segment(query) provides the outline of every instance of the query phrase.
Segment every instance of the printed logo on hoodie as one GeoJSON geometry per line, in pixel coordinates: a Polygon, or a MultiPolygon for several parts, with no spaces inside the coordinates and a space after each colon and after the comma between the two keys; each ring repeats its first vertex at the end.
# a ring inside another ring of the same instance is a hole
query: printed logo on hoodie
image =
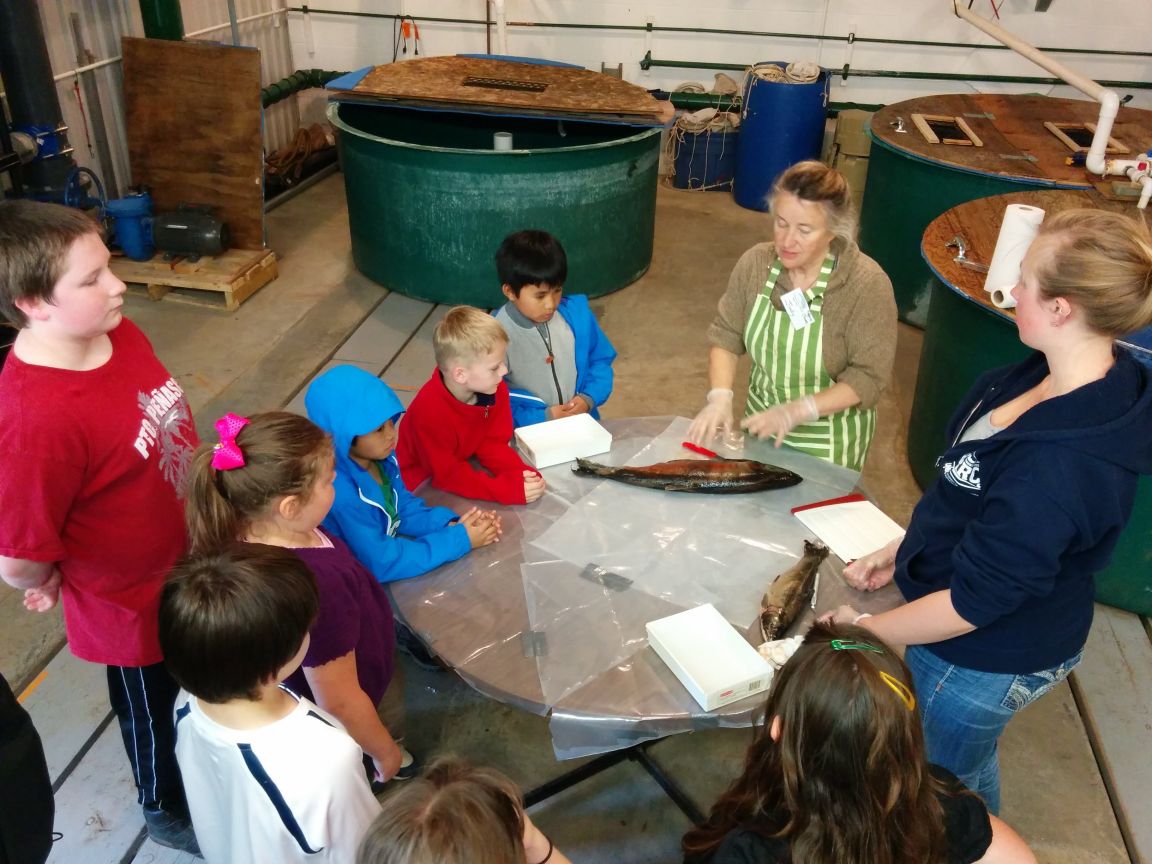
{"type": "Polygon", "coordinates": [[[945,463],[943,469],[945,480],[966,491],[973,492],[979,492],[981,488],[979,475],[980,465],[974,454],[970,452],[957,461],[945,463]]]}

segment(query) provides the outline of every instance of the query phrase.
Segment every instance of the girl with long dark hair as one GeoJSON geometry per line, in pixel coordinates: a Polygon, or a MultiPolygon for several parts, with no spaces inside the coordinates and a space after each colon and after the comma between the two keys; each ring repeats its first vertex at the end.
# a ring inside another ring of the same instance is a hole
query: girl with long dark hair
{"type": "Polygon", "coordinates": [[[1035,859],[1025,843],[1009,826],[989,813],[981,800],[963,787],[951,773],[928,763],[910,673],[899,656],[862,627],[816,625],[779,673],[746,756],[743,772],[718,800],[706,822],[687,833],[683,841],[686,864],[775,864],[968,864],[1032,864],[1035,859]]]}

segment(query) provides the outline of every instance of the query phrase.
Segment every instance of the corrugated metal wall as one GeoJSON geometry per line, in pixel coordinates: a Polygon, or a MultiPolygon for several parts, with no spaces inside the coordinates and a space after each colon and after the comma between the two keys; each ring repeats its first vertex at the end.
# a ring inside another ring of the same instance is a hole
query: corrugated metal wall
{"type": "MultiPolygon", "coordinates": [[[[122,192],[131,183],[125,136],[120,40],[122,36],[144,36],[137,0],[38,0],[51,62],[57,78],[57,92],[77,164],[90,167],[106,180],[110,194],[122,192]],[[96,68],[75,72],[91,65],[96,68]]],[[[236,0],[237,19],[263,16],[239,25],[240,43],[260,50],[263,86],[290,74],[294,68],[284,14],[265,14],[288,5],[282,0],[236,0]]],[[[182,12],[187,38],[232,43],[226,0],[182,0],[182,12]]],[[[288,99],[266,110],[264,117],[264,141],[268,153],[289,142],[300,124],[296,99],[288,99]]]]}

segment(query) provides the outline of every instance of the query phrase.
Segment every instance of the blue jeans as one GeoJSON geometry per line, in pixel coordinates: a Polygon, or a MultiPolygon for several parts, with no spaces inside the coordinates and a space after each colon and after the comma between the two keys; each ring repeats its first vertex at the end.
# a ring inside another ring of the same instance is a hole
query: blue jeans
{"type": "Polygon", "coordinates": [[[998,739],[1009,721],[1016,713],[1060,683],[1080,661],[1082,653],[1051,669],[1023,675],[980,672],[951,664],[936,656],[926,646],[910,646],[905,658],[912,673],[923,723],[928,760],[952,771],[967,786],[983,798],[990,812],[998,815],[1000,807],[1000,775],[998,759],[998,739]]]}

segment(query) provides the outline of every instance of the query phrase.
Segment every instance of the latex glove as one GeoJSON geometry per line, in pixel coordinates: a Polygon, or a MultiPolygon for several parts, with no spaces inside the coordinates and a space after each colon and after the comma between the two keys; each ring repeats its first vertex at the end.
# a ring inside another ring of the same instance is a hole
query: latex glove
{"type": "Polygon", "coordinates": [[[788,433],[798,425],[818,419],[819,415],[814,398],[809,395],[800,399],[774,406],[764,411],[745,418],[740,426],[761,439],[775,436],[775,446],[780,447],[788,433]]]}
{"type": "Polygon", "coordinates": [[[721,429],[726,437],[731,432],[733,421],[733,405],[734,393],[732,389],[714,388],[708,392],[705,407],[696,415],[689,428],[688,437],[691,442],[700,445],[710,444],[717,429],[721,429]]]}
{"type": "Polygon", "coordinates": [[[844,568],[843,575],[846,582],[855,589],[863,591],[874,591],[890,583],[894,575],[894,568],[897,551],[903,539],[903,535],[891,541],[887,545],[852,562],[844,568]]]}

